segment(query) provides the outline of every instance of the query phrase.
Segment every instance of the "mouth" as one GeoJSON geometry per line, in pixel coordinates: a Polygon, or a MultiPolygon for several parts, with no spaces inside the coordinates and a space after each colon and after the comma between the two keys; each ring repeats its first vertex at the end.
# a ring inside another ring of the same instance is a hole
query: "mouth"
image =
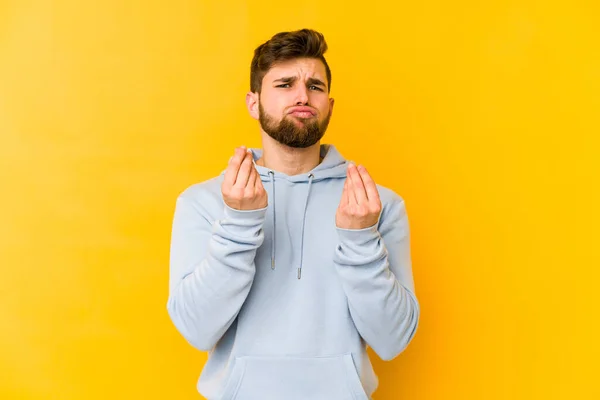
{"type": "Polygon", "coordinates": [[[315,110],[310,107],[302,106],[304,107],[295,107],[291,108],[288,114],[300,118],[309,118],[317,116],[315,110]]]}

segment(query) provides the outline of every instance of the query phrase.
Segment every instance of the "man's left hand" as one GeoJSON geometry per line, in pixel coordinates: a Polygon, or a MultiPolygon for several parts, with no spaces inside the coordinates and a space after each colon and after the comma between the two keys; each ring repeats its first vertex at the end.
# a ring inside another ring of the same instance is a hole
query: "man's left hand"
{"type": "Polygon", "coordinates": [[[347,177],[344,186],[340,203],[336,215],[336,227],[344,229],[351,229],[356,230],[370,227],[377,223],[382,207],[377,188],[375,183],[368,173],[365,167],[361,165],[357,167],[353,163],[349,163],[347,171],[347,177]]]}

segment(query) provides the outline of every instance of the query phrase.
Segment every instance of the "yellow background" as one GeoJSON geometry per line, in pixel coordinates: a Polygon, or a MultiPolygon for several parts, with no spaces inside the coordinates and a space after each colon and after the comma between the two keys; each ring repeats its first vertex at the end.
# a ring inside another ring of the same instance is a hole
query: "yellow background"
{"type": "Polygon", "coordinates": [[[368,2],[359,7],[340,2],[301,3],[293,2],[139,1],[3,0],[0,5],[0,399],[197,399],[195,384],[206,356],[190,347],[170,324],[166,311],[170,230],[175,197],[187,186],[220,173],[236,145],[260,146],[257,123],[247,115],[244,103],[253,49],[278,31],[311,27],[326,34],[336,108],[324,142],[336,144],[347,158],[367,165],[377,182],[396,190],[406,201],[411,224],[415,282],[423,313],[417,335],[405,353],[387,364],[372,356],[381,384],[374,399],[600,399],[598,327],[599,212],[600,9],[595,1],[455,1],[368,2]]]}

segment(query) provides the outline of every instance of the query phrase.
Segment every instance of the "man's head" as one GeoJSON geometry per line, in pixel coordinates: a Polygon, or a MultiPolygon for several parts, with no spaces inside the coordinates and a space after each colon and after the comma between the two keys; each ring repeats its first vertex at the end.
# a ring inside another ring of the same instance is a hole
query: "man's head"
{"type": "Polygon", "coordinates": [[[246,97],[247,106],[252,117],[260,121],[262,130],[275,140],[289,147],[304,148],[314,145],[322,138],[327,128],[333,108],[334,99],[329,97],[331,81],[331,73],[324,56],[328,47],[322,34],[312,30],[304,29],[299,31],[279,33],[255,49],[251,65],[251,74],[250,91],[246,97]]]}

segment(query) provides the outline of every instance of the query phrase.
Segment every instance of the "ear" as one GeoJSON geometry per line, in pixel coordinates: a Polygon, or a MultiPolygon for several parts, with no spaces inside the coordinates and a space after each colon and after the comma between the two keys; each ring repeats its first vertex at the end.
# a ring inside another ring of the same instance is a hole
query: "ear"
{"type": "Polygon", "coordinates": [[[246,105],[250,116],[256,120],[259,120],[259,97],[258,93],[248,92],[246,96],[246,105]]]}
{"type": "Polygon", "coordinates": [[[329,101],[329,116],[333,115],[332,114],[335,101],[334,98],[330,98],[329,101]]]}

